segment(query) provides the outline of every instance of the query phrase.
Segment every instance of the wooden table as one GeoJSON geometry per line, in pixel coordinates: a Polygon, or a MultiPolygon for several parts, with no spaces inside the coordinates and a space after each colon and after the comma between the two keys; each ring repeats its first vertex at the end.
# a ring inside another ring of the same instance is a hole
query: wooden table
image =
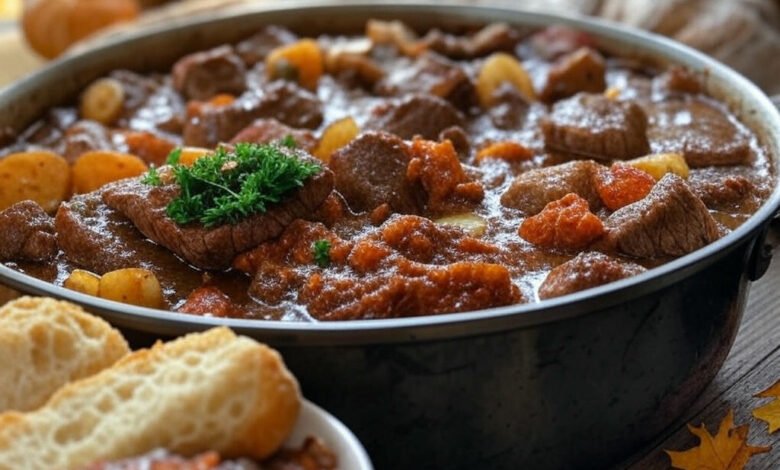
{"type": "MultiPolygon", "coordinates": [[[[758,392],[768,387],[780,378],[780,252],[777,258],[763,278],[753,284],[745,316],[731,353],[721,371],[712,383],[684,416],[663,432],[657,439],[616,466],[614,470],[669,469],[669,460],[663,449],[682,450],[698,445],[698,440],[686,429],[686,423],[697,425],[704,422],[713,433],[729,408],[734,408],[736,424],[750,423],[750,443],[754,445],[774,445],[774,449],[768,453],[754,456],[747,466],[751,469],[780,469],[780,431],[771,436],[766,433],[766,424],[751,417],[751,410],[767,400],[752,397],[758,392]]],[[[24,46],[15,30],[8,30],[0,33],[0,86],[22,77],[43,63],[24,46]]],[[[780,224],[778,224],[776,233],[780,234],[780,224]]],[[[780,244],[780,236],[775,241],[780,244]]]]}
{"type": "MultiPolygon", "coordinates": [[[[755,407],[768,403],[767,399],[754,398],[755,394],[767,388],[780,379],[780,251],[776,251],[774,260],[765,276],[752,285],[748,300],[748,306],[734,345],[723,367],[714,380],[686,413],[652,442],[617,466],[612,470],[652,470],[669,469],[669,458],[662,450],[684,450],[698,445],[698,439],[687,430],[686,422],[698,427],[703,422],[713,435],[730,408],[734,410],[736,424],[750,424],[750,432],[748,442],[753,445],[774,446],[771,452],[754,456],[748,463],[747,469],[780,469],[780,431],[769,436],[766,423],[752,417],[751,412],[755,407]]],[[[780,223],[775,221],[770,241],[776,247],[780,242],[780,223]]]]}

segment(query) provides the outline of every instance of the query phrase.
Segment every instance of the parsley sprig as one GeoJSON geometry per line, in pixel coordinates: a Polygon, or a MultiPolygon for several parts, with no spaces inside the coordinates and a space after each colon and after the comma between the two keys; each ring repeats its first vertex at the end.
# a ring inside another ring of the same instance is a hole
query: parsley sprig
{"type": "MultiPolygon", "coordinates": [[[[201,222],[206,228],[226,224],[234,224],[251,215],[265,212],[269,204],[277,203],[288,192],[303,185],[305,180],[321,171],[321,167],[314,163],[302,161],[283,149],[280,145],[239,143],[232,152],[220,147],[212,154],[199,158],[190,167],[180,164],[180,149],[173,151],[168,159],[174,181],[180,188],[180,194],[169,203],[166,209],[166,214],[178,224],[201,222]]],[[[147,175],[150,185],[158,180],[153,176],[147,175]]]]}
{"type": "Polygon", "coordinates": [[[325,268],[329,266],[331,262],[330,256],[331,242],[324,239],[315,241],[312,245],[312,248],[314,260],[317,265],[322,268],[325,268]]]}

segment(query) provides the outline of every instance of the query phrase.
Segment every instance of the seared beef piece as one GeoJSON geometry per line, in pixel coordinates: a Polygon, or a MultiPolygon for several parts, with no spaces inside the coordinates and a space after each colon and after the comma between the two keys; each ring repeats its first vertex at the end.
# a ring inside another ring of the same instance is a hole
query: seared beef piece
{"type": "Polygon", "coordinates": [[[702,201],[694,194],[680,177],[671,173],[664,176],[644,199],[624,207],[614,212],[605,222],[607,233],[605,237],[606,247],[634,257],[643,258],[654,258],[683,256],[720,238],[720,231],[717,224],[702,201]]]}
{"type": "Polygon", "coordinates": [[[245,93],[228,106],[211,108],[207,106],[202,115],[189,120],[185,126],[183,136],[185,144],[209,148],[231,139],[255,120],[261,118],[273,118],[293,128],[316,128],[323,120],[322,102],[316,96],[292,83],[284,81],[275,81],[261,90],[245,93]]]}
{"type": "Polygon", "coordinates": [[[82,120],[77,122],[67,129],[63,140],[64,144],[63,155],[69,163],[73,163],[81,154],[95,150],[124,150],[123,146],[115,141],[112,131],[97,122],[88,120],[82,120]]]}
{"type": "Polygon", "coordinates": [[[236,52],[247,65],[251,67],[257,63],[265,60],[266,56],[274,49],[280,46],[292,43],[298,39],[296,35],[288,30],[282,27],[274,25],[267,25],[254,35],[238,43],[235,47],[236,52]]]}
{"type": "Polygon", "coordinates": [[[658,76],[655,79],[661,90],[673,93],[696,94],[702,93],[704,89],[702,82],[694,73],[682,67],[675,66],[658,76]]]}
{"type": "Polygon", "coordinates": [[[689,166],[698,167],[721,165],[738,165],[747,163],[751,156],[750,145],[746,132],[741,129],[717,106],[699,99],[688,100],[668,100],[651,105],[647,108],[649,120],[648,136],[655,152],[677,152],[683,154],[689,166]]]}
{"type": "Polygon", "coordinates": [[[419,135],[428,140],[435,140],[441,131],[453,126],[464,126],[464,117],[453,106],[443,99],[430,95],[412,95],[399,100],[394,100],[379,105],[372,110],[371,116],[365,126],[367,129],[380,130],[392,133],[407,140],[419,135]]]}
{"type": "Polygon", "coordinates": [[[71,263],[98,274],[129,267],[143,267],[151,269],[158,273],[183,271],[185,265],[169,251],[149,241],[141,234],[129,220],[106,205],[102,200],[102,189],[95,192],[74,196],[71,200],[62,204],[55,217],[55,225],[59,244],[66,257],[71,263]]]}
{"type": "Polygon", "coordinates": [[[197,223],[179,225],[166,215],[166,206],[178,193],[178,187],[174,184],[156,187],[143,184],[139,178],[126,179],[104,186],[103,199],[106,204],[129,218],[141,232],[153,241],[167,248],[198,268],[219,270],[228,268],[237,254],[252,248],[266,240],[278,236],[292,221],[309,216],[318,208],[333,189],[333,175],[326,167],[321,172],[305,181],[304,186],[285,196],[282,201],[269,207],[265,213],[255,214],[233,225],[227,224],[208,229],[197,223]]]}
{"type": "Polygon", "coordinates": [[[605,167],[591,160],[576,160],[566,163],[527,171],[517,176],[507,190],[501,197],[501,202],[504,206],[522,210],[527,215],[534,215],[538,213],[549,203],[559,199],[569,193],[574,193],[588,201],[590,210],[596,213],[603,205],[595,186],[595,178],[599,172],[606,171],[605,167]]]}
{"type": "Polygon", "coordinates": [[[313,149],[317,144],[317,140],[311,131],[303,129],[294,129],[274,119],[258,119],[241,131],[229,141],[232,143],[246,142],[253,143],[269,143],[283,139],[287,136],[291,136],[295,141],[297,147],[309,151],[313,149]]]}
{"type": "Polygon", "coordinates": [[[597,252],[583,252],[571,260],[560,265],[551,270],[539,289],[539,299],[547,299],[564,295],[595,287],[636,275],[647,270],[643,267],[634,263],[622,260],[597,252]]]}
{"type": "Polygon", "coordinates": [[[387,75],[375,85],[374,90],[376,94],[388,96],[400,96],[418,93],[435,95],[452,103],[456,108],[466,111],[476,103],[476,94],[473,82],[464,71],[462,67],[434,53],[427,53],[413,60],[404,58],[389,70],[387,75]]]}
{"type": "MultiPolygon", "coordinates": [[[[78,119],[78,114],[74,109],[64,108],[53,108],[41,119],[22,132],[19,136],[17,143],[3,150],[3,154],[26,150],[33,146],[38,146],[54,150],[62,154],[62,137],[67,129],[78,119]],[[25,144],[19,145],[20,141],[25,144]]],[[[11,135],[15,136],[15,132],[11,135]]]]}
{"type": "Polygon", "coordinates": [[[370,132],[361,135],[331,156],[329,166],[334,173],[336,189],[343,195],[351,208],[360,211],[370,211],[385,203],[389,203],[394,211],[401,213],[418,213],[424,204],[425,195],[406,179],[407,167],[411,156],[405,143],[397,136],[381,132],[370,132]]]}
{"type": "Polygon", "coordinates": [[[588,33],[573,29],[570,27],[562,25],[554,25],[545,28],[532,36],[529,41],[532,51],[541,58],[548,61],[554,60],[566,54],[571,53],[583,47],[593,46],[594,42],[592,37],[588,33]]]}
{"type": "Polygon", "coordinates": [[[585,47],[563,57],[550,68],[545,85],[540,94],[540,98],[546,102],[553,102],[576,94],[580,92],[601,93],[606,89],[606,66],[603,57],[593,49],[585,47]]]}
{"type": "Polygon", "coordinates": [[[151,77],[142,75],[128,70],[118,70],[112,72],[109,77],[119,82],[122,86],[124,92],[123,117],[126,117],[132,114],[148,101],[151,95],[160,87],[161,83],[151,77]]]}
{"type": "Polygon", "coordinates": [[[519,32],[504,23],[492,23],[471,36],[455,35],[445,33],[437,29],[430,30],[422,39],[429,49],[454,59],[471,59],[487,55],[494,52],[503,51],[512,51],[520,38],[519,32]]]}
{"type": "Polygon", "coordinates": [[[488,113],[494,126],[500,129],[517,129],[522,127],[525,121],[530,105],[529,100],[513,86],[505,82],[497,88],[493,93],[493,104],[488,111],[488,113]]]}
{"type": "Polygon", "coordinates": [[[162,77],[146,76],[124,70],[111,72],[110,77],[120,82],[123,88],[125,96],[122,113],[116,123],[116,127],[151,132],[161,131],[167,134],[166,138],[175,138],[175,134],[180,134],[183,127],[183,116],[185,112],[185,106],[184,101],[180,94],[173,89],[170,77],[162,77]]]}
{"type": "Polygon", "coordinates": [[[740,212],[754,212],[760,205],[762,200],[767,196],[769,192],[758,175],[754,174],[754,169],[747,167],[704,167],[706,168],[693,169],[690,173],[687,182],[693,193],[700,197],[706,206],[710,209],[732,211],[736,209],[740,212]]]}
{"type": "Polygon", "coordinates": [[[557,102],[548,118],[542,121],[541,125],[546,146],[550,149],[601,160],[610,160],[615,159],[624,160],[648,154],[650,149],[646,135],[647,121],[645,113],[636,103],[611,100],[600,94],[592,94],[580,93],[571,98],[557,102]]]}
{"type": "Polygon", "coordinates": [[[464,161],[469,155],[471,146],[468,134],[466,132],[461,126],[451,126],[441,131],[438,136],[439,141],[449,140],[453,145],[461,161],[464,161]]]}
{"type": "Polygon", "coordinates": [[[59,252],[54,227],[53,219],[34,201],[26,200],[15,204],[0,213],[0,260],[18,260],[45,261],[53,258],[59,252]]]}
{"type": "Polygon", "coordinates": [[[246,89],[246,68],[240,57],[236,54],[231,46],[224,45],[213,49],[184,56],[175,63],[172,70],[173,82],[174,87],[188,99],[201,100],[207,100],[219,93],[240,94],[246,89]]]}

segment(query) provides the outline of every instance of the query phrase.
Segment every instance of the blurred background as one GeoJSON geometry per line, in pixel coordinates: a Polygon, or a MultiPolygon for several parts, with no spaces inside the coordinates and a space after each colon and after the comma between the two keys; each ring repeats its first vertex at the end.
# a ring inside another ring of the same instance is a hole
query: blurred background
{"type": "MultiPolygon", "coordinates": [[[[493,5],[598,16],[663,34],[691,45],[730,65],[750,78],[770,94],[780,93],[780,6],[779,0],[459,0],[450,0],[464,3],[493,5]]],[[[270,0],[0,0],[0,87],[24,76],[80,42],[99,41],[101,36],[123,28],[136,28],[182,16],[241,7],[249,3],[270,3],[270,0]]],[[[273,0],[273,6],[296,1],[273,0]]],[[[336,2],[340,0],[319,0],[323,2],[336,2]]]]}

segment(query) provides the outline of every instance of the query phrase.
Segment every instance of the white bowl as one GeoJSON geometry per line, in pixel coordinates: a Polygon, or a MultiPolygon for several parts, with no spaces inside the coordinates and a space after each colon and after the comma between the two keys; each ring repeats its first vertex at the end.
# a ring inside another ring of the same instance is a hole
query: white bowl
{"type": "Polygon", "coordinates": [[[285,443],[285,446],[294,447],[300,447],[305,439],[309,436],[319,437],[331,451],[338,457],[338,470],[373,470],[373,466],[367,453],[357,438],[347,427],[331,414],[307,400],[303,400],[303,405],[297,423],[290,436],[285,443]]]}

